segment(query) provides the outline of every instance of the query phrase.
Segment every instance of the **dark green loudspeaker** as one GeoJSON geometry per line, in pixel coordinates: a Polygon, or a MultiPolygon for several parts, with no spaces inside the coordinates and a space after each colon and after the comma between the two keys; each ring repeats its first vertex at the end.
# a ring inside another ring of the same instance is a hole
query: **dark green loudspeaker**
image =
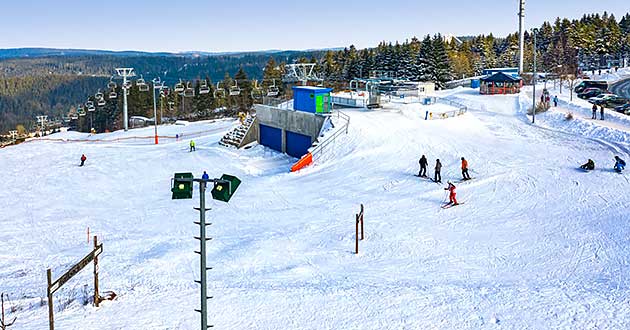
{"type": "Polygon", "coordinates": [[[241,182],[241,180],[234,176],[223,174],[220,179],[228,181],[230,183],[215,183],[213,188],[211,192],[213,199],[221,201],[228,202],[239,186],[241,182]]]}
{"type": "Polygon", "coordinates": [[[175,173],[172,182],[173,182],[171,190],[172,192],[172,199],[191,199],[193,196],[193,173],[175,173]]]}

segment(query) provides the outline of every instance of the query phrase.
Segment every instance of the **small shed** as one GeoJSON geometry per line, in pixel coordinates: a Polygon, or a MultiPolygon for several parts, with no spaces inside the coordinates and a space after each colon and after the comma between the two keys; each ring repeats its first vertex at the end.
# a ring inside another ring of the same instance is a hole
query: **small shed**
{"type": "Polygon", "coordinates": [[[491,95],[498,94],[514,94],[519,93],[522,86],[522,78],[512,76],[502,72],[498,72],[488,76],[484,77],[480,79],[480,94],[487,94],[491,95]]]}
{"type": "Polygon", "coordinates": [[[332,104],[330,94],[332,92],[331,88],[316,87],[310,86],[294,86],[293,88],[294,110],[318,114],[332,112],[332,104]]]}

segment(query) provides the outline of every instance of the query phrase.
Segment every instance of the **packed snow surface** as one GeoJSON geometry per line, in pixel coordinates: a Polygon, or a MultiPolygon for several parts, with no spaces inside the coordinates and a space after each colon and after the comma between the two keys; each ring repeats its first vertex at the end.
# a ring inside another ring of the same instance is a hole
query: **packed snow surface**
{"type": "MultiPolygon", "coordinates": [[[[216,177],[226,173],[238,176],[243,182],[229,204],[210,200],[208,258],[209,274],[209,323],[220,329],[618,329],[630,328],[630,227],[628,175],[612,172],[613,155],[630,158],[627,131],[613,140],[593,129],[584,134],[562,124],[550,113],[539,116],[540,124],[532,125],[526,113],[527,95],[482,96],[476,90],[461,88],[442,96],[468,106],[467,114],[443,120],[424,121],[424,112],[403,104],[395,110],[346,110],[351,119],[348,134],[340,137],[315,164],[295,174],[287,171],[296,160],[258,145],[244,151],[220,147],[217,141],[236,124],[233,120],[160,127],[161,134],[185,137],[155,146],[150,139],[121,139],[132,136],[151,136],[152,128],[113,133],[111,141],[89,142],[35,141],[0,150],[0,209],[0,291],[10,294],[18,329],[47,329],[46,269],[51,267],[55,279],[90,251],[86,228],[103,242],[104,250],[99,262],[101,291],[113,290],[119,297],[96,308],[81,301],[92,286],[90,265],[55,294],[55,320],[58,329],[198,329],[199,273],[197,225],[198,190],[192,200],[171,200],[170,179],[175,172],[207,173],[216,177]],[[456,184],[460,205],[443,211],[444,186],[416,177],[420,155],[428,157],[431,176],[436,157],[443,161],[442,180],[460,180],[460,156],[468,160],[474,180],[456,184]],[[354,254],[355,213],[365,204],[365,240],[359,243],[360,254],[354,254]],[[597,169],[587,174],[577,167],[591,157],[597,169]],[[194,136],[198,151],[188,152],[189,136],[194,136]],[[81,153],[88,157],[85,168],[78,166],[81,153]]],[[[51,136],[57,138],[98,139],[70,132],[51,136]]]]}

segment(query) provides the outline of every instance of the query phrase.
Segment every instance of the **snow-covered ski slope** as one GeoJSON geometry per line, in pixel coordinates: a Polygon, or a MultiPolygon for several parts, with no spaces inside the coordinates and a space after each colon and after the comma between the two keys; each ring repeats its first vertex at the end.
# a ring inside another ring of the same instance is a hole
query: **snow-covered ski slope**
{"type": "MultiPolygon", "coordinates": [[[[468,114],[453,119],[427,121],[413,104],[383,111],[347,110],[351,118],[349,132],[337,141],[333,152],[299,173],[287,172],[294,159],[257,146],[244,151],[219,147],[216,142],[235,122],[193,124],[176,129],[185,133],[221,126],[222,130],[195,139],[198,151],[189,154],[187,139],[156,146],[122,141],[109,143],[33,142],[1,150],[0,226],[0,291],[9,293],[18,310],[17,329],[47,329],[47,310],[45,305],[46,268],[51,267],[56,278],[89,251],[85,228],[101,238],[105,248],[99,262],[101,290],[114,290],[119,298],[96,308],[73,301],[55,315],[58,329],[198,329],[199,308],[198,269],[196,211],[198,191],[192,200],[171,201],[170,182],[173,172],[192,171],[199,177],[204,169],[214,177],[228,172],[244,181],[229,204],[212,202],[208,266],[215,268],[209,272],[209,321],[218,329],[619,329],[630,328],[629,176],[612,172],[613,155],[630,158],[629,145],[567,131],[560,127],[531,125],[522,105],[524,96],[482,96],[472,89],[458,89],[446,97],[469,106],[468,114]],[[428,156],[431,176],[436,157],[443,161],[442,180],[460,179],[459,157],[467,157],[474,180],[457,185],[457,199],[466,204],[443,211],[439,206],[446,196],[442,186],[414,176],[421,154],[428,156]],[[360,242],[360,255],[354,255],[354,214],[365,204],[365,240],[360,242]],[[587,174],[577,168],[590,157],[596,162],[596,170],[587,174]],[[77,167],[82,152],[88,157],[85,167],[77,167]]],[[[56,294],[58,307],[92,281],[89,266],[56,294]]]]}

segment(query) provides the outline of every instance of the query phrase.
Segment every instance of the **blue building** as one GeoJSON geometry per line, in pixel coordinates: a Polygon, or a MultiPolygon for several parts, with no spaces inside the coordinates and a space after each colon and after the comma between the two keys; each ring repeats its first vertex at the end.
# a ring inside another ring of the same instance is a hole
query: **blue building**
{"type": "Polygon", "coordinates": [[[294,86],[293,88],[294,110],[320,114],[332,112],[332,106],[330,94],[333,90],[331,88],[327,88],[308,86],[294,86]]]}

